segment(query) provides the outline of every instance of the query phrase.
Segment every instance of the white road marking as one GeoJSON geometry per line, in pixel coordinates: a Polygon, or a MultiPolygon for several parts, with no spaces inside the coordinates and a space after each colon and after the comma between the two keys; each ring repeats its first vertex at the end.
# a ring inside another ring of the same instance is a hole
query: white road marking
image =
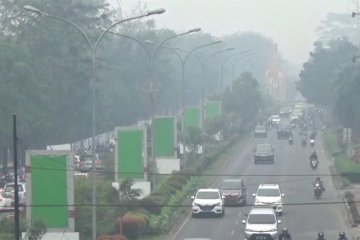
{"type": "Polygon", "coordinates": [[[180,227],[174,235],[172,239],[173,240],[176,238],[179,233],[187,223],[190,219],[191,215],[190,213],[188,216],[180,227]]]}
{"type": "Polygon", "coordinates": [[[231,232],[231,236],[234,236],[235,230],[232,230],[231,232]]]}

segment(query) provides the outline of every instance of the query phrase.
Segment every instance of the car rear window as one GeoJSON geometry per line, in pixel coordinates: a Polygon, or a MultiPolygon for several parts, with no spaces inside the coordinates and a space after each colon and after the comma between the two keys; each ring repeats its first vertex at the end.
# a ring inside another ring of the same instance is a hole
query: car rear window
{"type": "Polygon", "coordinates": [[[274,224],[276,222],[275,217],[273,214],[250,214],[248,219],[248,223],[253,224],[274,224]]]}
{"type": "Polygon", "coordinates": [[[196,196],[197,199],[218,199],[219,197],[219,193],[217,192],[198,192],[196,196]]]}
{"type": "Polygon", "coordinates": [[[229,190],[234,189],[241,189],[242,187],[242,182],[240,181],[226,181],[222,182],[222,183],[220,187],[220,189],[225,189],[229,190]]]}
{"type": "Polygon", "coordinates": [[[262,188],[258,190],[257,195],[260,196],[275,197],[281,196],[280,195],[280,193],[279,189],[264,189],[262,188]]]}

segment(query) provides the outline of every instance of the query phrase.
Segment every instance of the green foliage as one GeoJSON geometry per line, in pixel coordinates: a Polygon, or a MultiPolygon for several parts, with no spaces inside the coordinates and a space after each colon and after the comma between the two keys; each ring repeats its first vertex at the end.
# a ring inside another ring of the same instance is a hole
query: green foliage
{"type": "Polygon", "coordinates": [[[227,89],[227,90],[223,95],[223,99],[225,112],[229,115],[231,123],[234,127],[244,126],[253,121],[256,117],[259,111],[263,104],[260,92],[258,88],[258,83],[254,77],[250,73],[246,72],[241,75],[240,78],[233,82],[231,89],[227,89]]]}
{"type": "Polygon", "coordinates": [[[123,180],[120,184],[119,189],[120,195],[120,199],[124,201],[132,201],[134,200],[142,194],[142,190],[140,189],[133,189],[132,187],[134,183],[134,180],[130,178],[123,180]]]}
{"type": "Polygon", "coordinates": [[[342,176],[343,177],[354,183],[359,183],[360,181],[360,165],[356,163],[349,158],[347,156],[345,153],[344,153],[337,155],[335,158],[335,166],[337,170],[342,176]]]}
{"type": "Polygon", "coordinates": [[[324,131],[324,136],[328,147],[330,151],[330,152],[333,156],[339,154],[341,151],[341,147],[339,146],[336,134],[329,128],[324,131]]]}
{"type": "Polygon", "coordinates": [[[337,93],[335,100],[334,111],[337,118],[341,123],[345,127],[352,128],[356,132],[360,132],[360,124],[359,126],[360,118],[360,110],[359,106],[360,98],[360,72],[357,65],[352,65],[344,69],[339,75],[335,84],[335,88],[337,93]]]}
{"type": "Polygon", "coordinates": [[[191,153],[197,153],[197,152],[199,148],[203,143],[204,141],[204,137],[203,133],[201,129],[196,127],[187,127],[185,130],[185,138],[186,144],[189,148],[191,153]]]}
{"type": "Polygon", "coordinates": [[[331,107],[334,103],[336,93],[334,87],[334,83],[336,82],[337,76],[346,66],[350,64],[353,53],[357,51],[356,47],[347,41],[343,40],[335,40],[337,41],[332,41],[325,45],[319,42],[315,43],[315,50],[310,54],[311,56],[309,60],[303,65],[303,69],[300,73],[300,80],[298,83],[297,88],[306,99],[310,102],[318,105],[331,107]]]}
{"type": "MultiPolygon", "coordinates": [[[[115,205],[121,206],[121,202],[119,196],[119,192],[111,186],[111,184],[100,179],[97,179],[97,203],[100,207],[97,207],[97,222],[98,230],[99,234],[105,234],[114,232],[114,225],[108,223],[110,222],[115,223],[116,219],[123,214],[128,211],[128,207],[112,207],[115,205]]],[[[76,213],[76,231],[80,232],[81,236],[87,239],[91,237],[91,220],[92,209],[91,205],[92,199],[91,197],[92,189],[91,179],[82,178],[80,179],[75,179],[75,187],[74,191],[75,195],[76,213]]]]}
{"type": "Polygon", "coordinates": [[[346,13],[329,13],[326,18],[326,19],[322,21],[320,26],[317,29],[317,31],[319,36],[319,40],[323,42],[329,42],[333,40],[340,39],[344,38],[349,39],[350,42],[357,44],[358,42],[358,38],[357,25],[353,18],[350,17],[350,14],[346,13]]]}

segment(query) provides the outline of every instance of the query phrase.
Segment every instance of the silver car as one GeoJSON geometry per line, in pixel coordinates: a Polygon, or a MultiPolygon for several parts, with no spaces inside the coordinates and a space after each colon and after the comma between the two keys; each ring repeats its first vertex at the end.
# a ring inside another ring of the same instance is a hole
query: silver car
{"type": "Polygon", "coordinates": [[[246,220],[243,220],[242,223],[245,224],[245,229],[244,236],[245,234],[245,239],[260,240],[277,239],[278,233],[278,224],[281,223],[281,220],[278,220],[276,214],[272,208],[252,208],[246,220]]]}

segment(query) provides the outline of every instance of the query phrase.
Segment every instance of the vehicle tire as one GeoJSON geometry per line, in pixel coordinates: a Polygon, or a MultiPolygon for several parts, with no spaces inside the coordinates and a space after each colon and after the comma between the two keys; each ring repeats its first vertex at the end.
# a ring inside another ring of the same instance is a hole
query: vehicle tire
{"type": "Polygon", "coordinates": [[[192,213],[192,218],[197,218],[197,214],[192,213]]]}

